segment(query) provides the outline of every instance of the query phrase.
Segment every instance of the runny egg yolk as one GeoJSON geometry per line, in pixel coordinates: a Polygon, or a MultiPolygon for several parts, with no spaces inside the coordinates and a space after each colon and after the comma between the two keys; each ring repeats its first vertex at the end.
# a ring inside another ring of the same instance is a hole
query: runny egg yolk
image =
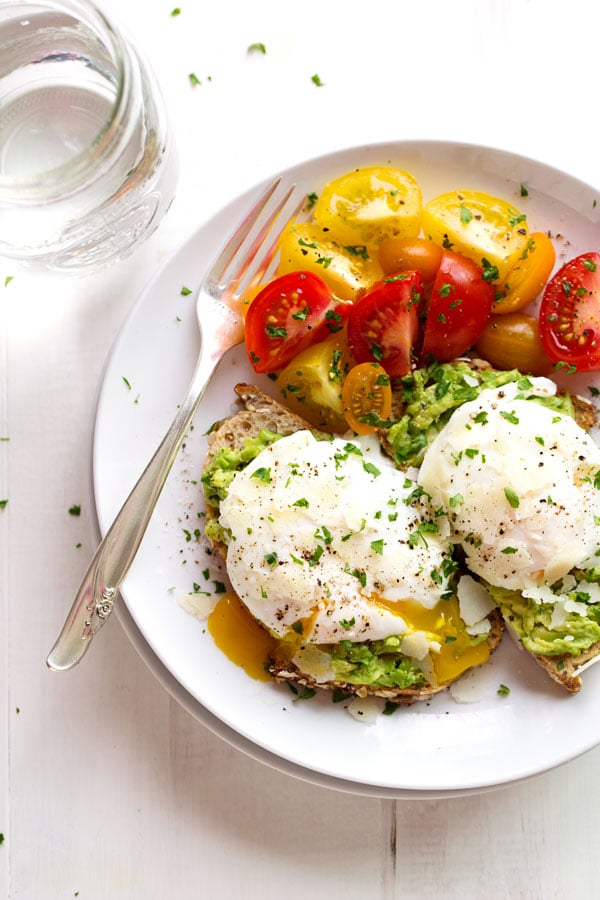
{"type": "Polygon", "coordinates": [[[457,599],[453,597],[438,602],[433,608],[428,609],[411,601],[401,601],[393,602],[378,598],[377,603],[402,617],[407,624],[410,631],[424,631],[430,639],[440,642],[440,652],[432,651],[430,656],[435,676],[439,684],[443,684],[456,678],[469,668],[485,663],[490,655],[489,643],[485,640],[474,645],[461,619],[457,599]]]}
{"type": "Polygon", "coordinates": [[[241,667],[252,678],[263,681],[270,681],[270,676],[266,668],[267,662],[277,643],[259,623],[257,623],[235,594],[227,593],[220,598],[208,619],[208,629],[214,640],[217,647],[235,664],[241,667]]]}
{"type": "MultiPolygon", "coordinates": [[[[430,655],[435,676],[440,685],[456,678],[469,668],[486,663],[490,654],[489,645],[485,640],[473,645],[460,617],[457,599],[453,598],[441,601],[431,610],[411,601],[388,601],[378,598],[376,602],[403,618],[411,631],[424,631],[429,638],[440,643],[440,652],[432,651],[430,655]]],[[[221,597],[208,619],[208,629],[219,649],[235,664],[241,667],[252,678],[263,681],[271,680],[266,663],[281,642],[272,637],[253,617],[234,593],[227,593],[221,597]]],[[[301,640],[302,633],[299,627],[297,632],[289,634],[284,640],[291,645],[301,640]]],[[[304,634],[309,632],[311,622],[310,618],[302,622],[304,634]]]]}

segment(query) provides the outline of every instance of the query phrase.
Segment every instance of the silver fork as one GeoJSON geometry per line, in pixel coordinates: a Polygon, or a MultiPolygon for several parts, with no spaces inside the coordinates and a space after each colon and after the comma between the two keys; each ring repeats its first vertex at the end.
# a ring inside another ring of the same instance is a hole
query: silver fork
{"type": "Polygon", "coordinates": [[[274,229],[296,188],[292,184],[278,201],[283,185],[279,177],[273,182],[245,216],[205,276],[198,291],[196,309],[201,338],[201,346],[195,371],[187,393],[168,431],[120,510],[97,550],[79,589],[60,634],[47,659],[47,666],[56,672],[70,669],[80,661],[96,633],[106,621],[114,607],[120,587],[135,557],[171,468],[209,381],[225,353],[243,340],[243,325],[240,315],[227,303],[249,283],[258,283],[268,270],[276,251],[279,238],[287,225],[301,210],[304,200],[274,229]]]}

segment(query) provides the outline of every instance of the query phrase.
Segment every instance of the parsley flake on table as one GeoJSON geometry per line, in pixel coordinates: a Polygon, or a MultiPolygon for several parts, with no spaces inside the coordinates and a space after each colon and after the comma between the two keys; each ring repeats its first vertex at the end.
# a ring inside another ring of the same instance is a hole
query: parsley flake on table
{"type": "Polygon", "coordinates": [[[181,287],[181,291],[180,292],[181,296],[187,296],[193,293],[192,289],[191,289],[185,285],[181,287]]]}
{"type": "Polygon", "coordinates": [[[173,8],[170,14],[171,17],[175,17],[180,15],[181,13],[181,8],[177,7],[173,8]]]}
{"type": "Polygon", "coordinates": [[[500,684],[497,691],[497,694],[503,696],[508,696],[510,693],[510,688],[503,684],[500,684]]]}
{"type": "Polygon", "coordinates": [[[4,287],[7,287],[14,278],[14,276],[10,275],[9,275],[5,277],[4,283],[4,287]]]}
{"type": "Polygon", "coordinates": [[[258,52],[264,55],[266,54],[266,47],[264,43],[260,42],[254,42],[249,45],[246,52],[250,54],[258,52]]]}
{"type": "Polygon", "coordinates": [[[2,499],[4,500],[0,500],[0,510],[3,509],[5,509],[8,503],[8,499],[2,499]]]}
{"type": "Polygon", "coordinates": [[[70,507],[68,511],[70,515],[75,516],[75,517],[80,516],[81,512],[81,506],[79,505],[74,505],[70,507]]]}
{"type": "Polygon", "coordinates": [[[311,76],[311,81],[318,87],[324,86],[324,82],[323,82],[318,74],[315,74],[311,76]]]}
{"type": "Polygon", "coordinates": [[[188,79],[192,87],[194,87],[198,86],[202,83],[195,73],[194,74],[193,72],[188,74],[188,79]]]}

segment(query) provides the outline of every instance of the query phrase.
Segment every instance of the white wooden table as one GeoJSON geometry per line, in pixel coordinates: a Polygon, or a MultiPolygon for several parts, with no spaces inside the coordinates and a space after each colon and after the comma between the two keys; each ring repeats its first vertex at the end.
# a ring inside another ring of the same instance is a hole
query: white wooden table
{"type": "Polygon", "coordinates": [[[102,6],[131,30],[153,65],[167,99],[181,159],[179,190],[174,205],[156,234],[126,262],[90,278],[71,280],[29,274],[0,258],[0,438],[0,495],[10,501],[0,513],[0,683],[0,896],[16,900],[94,900],[322,898],[525,898],[533,900],[599,895],[600,748],[530,781],[487,793],[451,799],[394,801],[359,797],[309,785],[252,760],[202,726],[168,694],[144,664],[113,618],[76,671],[59,675],[48,673],[44,661],[94,548],[93,514],[88,491],[91,431],[96,393],[110,346],[143,286],[181,242],[225,203],[269,174],[303,159],[346,146],[407,138],[440,138],[487,144],[532,156],[600,185],[597,145],[597,52],[600,10],[584,0],[556,4],[550,0],[385,0],[373,5],[347,0],[295,5],[281,0],[205,3],[182,0],[179,15],[171,15],[175,1],[103,0],[102,6]],[[264,43],[267,54],[246,52],[255,41],[264,43]],[[79,518],[68,514],[73,504],[82,504],[79,518]]]}

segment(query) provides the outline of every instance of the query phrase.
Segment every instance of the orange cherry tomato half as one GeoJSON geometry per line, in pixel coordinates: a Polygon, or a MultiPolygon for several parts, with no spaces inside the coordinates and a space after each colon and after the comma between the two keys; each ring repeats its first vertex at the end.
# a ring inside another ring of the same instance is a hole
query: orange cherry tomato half
{"type": "Polygon", "coordinates": [[[389,376],[378,363],[366,362],[354,366],[349,372],[343,384],[342,391],[342,401],[345,417],[349,427],[356,433],[362,435],[373,433],[380,421],[385,421],[390,416],[392,401],[392,394],[389,376]]]}
{"type": "Polygon", "coordinates": [[[390,238],[383,241],[379,248],[379,263],[386,274],[410,270],[416,270],[420,272],[423,282],[428,283],[433,281],[439,267],[443,253],[442,248],[431,240],[424,238],[390,238]]]}
{"type": "Polygon", "coordinates": [[[553,363],[544,351],[539,332],[538,319],[521,312],[515,312],[500,316],[491,316],[475,346],[476,353],[495,368],[505,370],[516,368],[524,374],[541,375],[549,374],[553,367],[553,363]]]}
{"type": "Polygon", "coordinates": [[[521,310],[532,302],[539,295],[550,276],[555,263],[556,255],[554,247],[549,237],[544,232],[536,232],[529,235],[528,241],[521,257],[513,268],[509,270],[503,282],[495,286],[496,296],[493,311],[495,315],[507,314],[521,310]]]}

